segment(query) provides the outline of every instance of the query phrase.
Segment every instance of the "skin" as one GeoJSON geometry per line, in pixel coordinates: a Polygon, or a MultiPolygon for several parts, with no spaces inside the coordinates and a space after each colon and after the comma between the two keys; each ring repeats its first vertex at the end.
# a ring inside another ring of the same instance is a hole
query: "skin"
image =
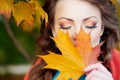
{"type": "MultiPolygon", "coordinates": [[[[72,40],[73,44],[75,44],[74,40],[74,36],[80,31],[81,27],[87,34],[90,33],[91,37],[91,43],[92,47],[94,47],[98,45],[100,40],[100,36],[102,35],[104,30],[102,26],[101,15],[99,9],[95,6],[83,0],[59,0],[56,6],[55,11],[54,28],[52,30],[54,36],[58,35],[57,34],[57,32],[58,28],[59,28],[65,32],[69,32],[70,39],[72,40]]],[[[111,73],[100,63],[96,63],[91,65],[90,65],[84,69],[87,74],[87,76],[85,80],[113,80],[111,73]]]]}
{"type": "Polygon", "coordinates": [[[80,30],[82,27],[83,29],[86,33],[90,33],[91,37],[91,43],[92,47],[94,47],[98,45],[99,44],[100,36],[101,36],[103,32],[101,21],[101,16],[100,12],[98,8],[82,0],[81,1],[79,0],[73,0],[75,1],[69,0],[70,1],[65,0],[61,0],[57,3],[55,11],[55,17],[54,21],[55,23],[53,31],[54,36],[56,36],[57,32],[57,28],[61,28],[64,31],[68,31],[69,33],[69,35],[73,43],[74,43],[74,38],[75,34],[77,34],[80,30]],[[91,28],[88,28],[89,27],[91,28]]]}

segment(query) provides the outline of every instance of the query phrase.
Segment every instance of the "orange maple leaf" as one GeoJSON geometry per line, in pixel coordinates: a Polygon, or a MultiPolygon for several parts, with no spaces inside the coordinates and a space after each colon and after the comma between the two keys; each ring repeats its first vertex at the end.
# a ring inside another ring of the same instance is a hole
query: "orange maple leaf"
{"type": "Polygon", "coordinates": [[[78,48],[79,52],[81,55],[83,59],[83,61],[86,67],[88,64],[88,57],[91,51],[91,46],[90,39],[90,35],[85,33],[81,28],[81,31],[77,34],[76,38],[77,46],[76,47],[78,48]]]}
{"type": "Polygon", "coordinates": [[[9,19],[11,15],[11,11],[12,5],[14,1],[12,0],[0,0],[0,14],[4,15],[7,19],[9,19]]]}
{"type": "Polygon", "coordinates": [[[76,47],[78,48],[79,52],[82,57],[83,63],[84,61],[85,66],[87,66],[93,63],[97,62],[97,58],[100,54],[100,45],[99,45],[94,48],[91,47],[90,36],[90,34],[85,33],[81,28],[81,31],[77,34],[76,38],[77,46],[76,47]]]}

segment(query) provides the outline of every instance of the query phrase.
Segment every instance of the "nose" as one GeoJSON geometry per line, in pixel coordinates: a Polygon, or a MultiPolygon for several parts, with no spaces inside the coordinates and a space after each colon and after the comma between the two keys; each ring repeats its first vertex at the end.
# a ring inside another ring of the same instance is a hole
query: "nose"
{"type": "Polygon", "coordinates": [[[78,22],[80,23],[76,23],[75,28],[75,32],[78,33],[79,33],[79,32],[82,27],[82,23],[78,22]]]}

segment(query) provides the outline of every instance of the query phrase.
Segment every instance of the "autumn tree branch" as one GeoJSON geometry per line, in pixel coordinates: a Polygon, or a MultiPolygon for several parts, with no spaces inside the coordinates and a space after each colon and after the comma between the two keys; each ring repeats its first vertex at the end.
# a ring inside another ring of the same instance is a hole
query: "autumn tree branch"
{"type": "Polygon", "coordinates": [[[7,29],[8,34],[12,40],[13,42],[16,46],[20,53],[24,56],[27,61],[31,62],[31,57],[30,56],[22,46],[17,39],[13,33],[9,25],[8,19],[6,17],[2,16],[3,17],[3,21],[5,25],[6,31],[7,29]]]}

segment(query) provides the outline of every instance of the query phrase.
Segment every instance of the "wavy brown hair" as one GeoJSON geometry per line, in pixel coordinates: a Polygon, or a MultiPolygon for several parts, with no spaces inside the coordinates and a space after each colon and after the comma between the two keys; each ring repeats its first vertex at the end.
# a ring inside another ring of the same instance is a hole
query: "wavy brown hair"
{"type": "MultiPolygon", "coordinates": [[[[100,9],[102,21],[102,25],[104,26],[104,32],[102,36],[101,35],[101,40],[104,41],[105,41],[103,45],[101,47],[102,54],[100,55],[98,59],[102,61],[103,61],[104,65],[108,68],[110,68],[106,66],[108,63],[111,56],[111,53],[110,53],[113,48],[114,48],[116,43],[118,42],[119,38],[118,19],[117,21],[115,7],[110,0],[84,0],[88,2],[89,2],[94,5],[98,7],[100,9]]],[[[61,54],[61,53],[57,47],[56,48],[54,41],[49,37],[54,35],[52,35],[52,30],[54,23],[55,7],[57,3],[60,0],[46,0],[45,6],[43,8],[48,14],[48,18],[49,24],[46,28],[43,21],[40,31],[40,35],[37,37],[36,41],[37,45],[38,48],[37,49],[38,52],[42,50],[42,54],[40,55],[44,55],[48,54],[48,51],[51,51],[57,54],[61,54]]],[[[51,80],[53,75],[57,72],[54,70],[47,69],[43,69],[41,68],[47,64],[42,60],[41,64],[38,65],[32,69],[29,76],[29,80],[51,80]]]]}

